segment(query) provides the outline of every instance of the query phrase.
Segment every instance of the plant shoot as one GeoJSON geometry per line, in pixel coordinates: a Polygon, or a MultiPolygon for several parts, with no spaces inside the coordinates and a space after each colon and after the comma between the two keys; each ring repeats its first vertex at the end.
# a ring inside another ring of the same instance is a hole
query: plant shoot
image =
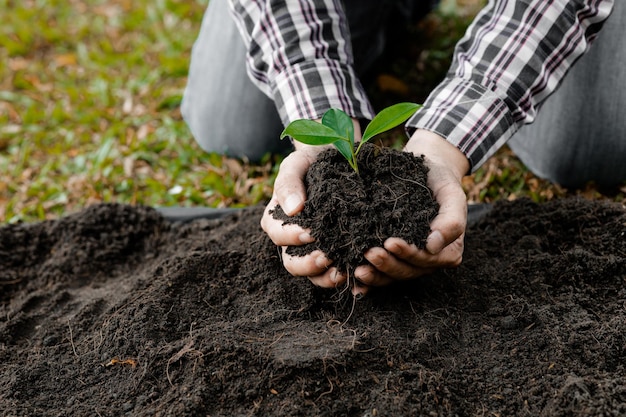
{"type": "Polygon", "coordinates": [[[320,123],[312,120],[302,119],[293,121],[285,128],[280,137],[282,140],[286,135],[302,143],[312,145],[324,145],[333,144],[345,158],[353,169],[358,173],[357,156],[363,144],[377,135],[393,128],[408,120],[422,105],[405,102],[393,105],[381,110],[367,126],[357,147],[355,149],[354,127],[352,119],[342,110],[332,108],[325,112],[320,123]]]}

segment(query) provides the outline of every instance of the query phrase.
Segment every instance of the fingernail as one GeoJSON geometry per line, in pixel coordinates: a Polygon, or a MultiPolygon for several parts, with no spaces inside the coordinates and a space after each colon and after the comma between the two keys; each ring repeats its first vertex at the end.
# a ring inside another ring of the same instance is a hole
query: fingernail
{"type": "Polygon", "coordinates": [[[372,265],[376,267],[378,267],[382,266],[383,262],[383,260],[381,256],[374,256],[369,260],[372,265]]]}
{"type": "Polygon", "coordinates": [[[441,252],[445,244],[443,236],[437,229],[428,236],[426,244],[426,249],[430,254],[435,255],[441,252]]]}
{"type": "Polygon", "coordinates": [[[326,268],[329,264],[328,260],[324,255],[320,255],[316,257],[315,262],[316,266],[319,268],[326,268]]]}
{"type": "Polygon", "coordinates": [[[305,244],[313,242],[315,240],[308,232],[304,232],[300,234],[299,237],[300,242],[305,244]]]}
{"type": "Polygon", "coordinates": [[[283,210],[286,214],[290,216],[294,214],[302,202],[302,200],[299,195],[295,194],[292,194],[288,196],[283,205],[283,210]]]}
{"type": "Polygon", "coordinates": [[[355,274],[354,275],[357,281],[361,281],[365,283],[368,281],[371,275],[371,271],[368,267],[360,266],[355,270],[355,274]]]}
{"type": "Polygon", "coordinates": [[[336,283],[338,282],[339,277],[339,273],[336,269],[334,272],[330,274],[330,278],[331,282],[336,283]]]}

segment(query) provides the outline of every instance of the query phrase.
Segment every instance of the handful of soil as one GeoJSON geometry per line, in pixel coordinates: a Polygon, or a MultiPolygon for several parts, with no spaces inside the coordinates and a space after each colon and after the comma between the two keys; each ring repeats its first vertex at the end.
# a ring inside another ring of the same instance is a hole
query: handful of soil
{"type": "Polygon", "coordinates": [[[306,245],[288,247],[287,254],[302,256],[319,249],[332,259],[338,269],[351,275],[356,267],[367,262],[364,257],[364,252],[373,247],[382,247],[385,240],[390,237],[398,237],[423,249],[430,230],[430,222],[437,215],[439,207],[427,185],[428,168],[424,164],[424,159],[409,153],[389,148],[383,148],[366,142],[358,154],[359,175],[354,171],[339,152],[334,148],[323,152],[311,166],[304,180],[307,196],[303,211],[289,218],[278,205],[273,213],[273,217],[310,229],[315,241],[306,245]]]}

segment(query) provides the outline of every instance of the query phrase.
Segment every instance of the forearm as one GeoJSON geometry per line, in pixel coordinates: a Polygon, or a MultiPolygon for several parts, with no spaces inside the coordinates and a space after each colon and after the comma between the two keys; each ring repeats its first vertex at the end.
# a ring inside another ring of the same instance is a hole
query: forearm
{"type": "Polygon", "coordinates": [[[271,0],[262,1],[231,0],[231,8],[248,52],[248,72],[253,82],[274,101],[284,124],[299,118],[316,119],[331,107],[340,108],[354,118],[371,118],[374,113],[354,70],[346,17],[339,1],[335,0],[290,2],[271,0]]]}
{"type": "Polygon", "coordinates": [[[472,170],[476,169],[501,146],[523,125],[533,121],[539,108],[548,96],[554,92],[569,69],[587,49],[612,9],[613,0],[559,1],[534,0],[530,1],[494,0],[479,14],[455,49],[454,60],[447,77],[430,95],[424,107],[406,124],[410,131],[421,128],[435,132],[449,141],[467,156],[472,170]]]}

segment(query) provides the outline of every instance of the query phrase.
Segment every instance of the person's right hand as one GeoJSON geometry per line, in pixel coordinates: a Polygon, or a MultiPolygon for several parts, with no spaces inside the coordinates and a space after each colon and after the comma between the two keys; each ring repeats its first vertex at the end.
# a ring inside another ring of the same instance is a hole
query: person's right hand
{"type": "MultiPolygon", "coordinates": [[[[279,205],[288,216],[294,216],[303,209],[306,198],[306,192],[304,184],[304,178],[309,168],[320,153],[332,146],[313,146],[295,142],[295,151],[285,158],[281,164],[274,185],[273,195],[264,212],[261,222],[261,227],[275,244],[281,247],[283,265],[288,272],[295,276],[307,277],[315,285],[326,288],[333,288],[346,283],[347,279],[346,275],[340,272],[332,265],[333,261],[329,259],[323,252],[316,250],[306,256],[298,257],[286,253],[287,246],[298,246],[313,242],[314,240],[309,231],[295,224],[283,224],[282,220],[275,219],[270,212],[279,205]]],[[[353,119],[355,141],[361,140],[361,129],[357,119],[353,119]]]]}
{"type": "Polygon", "coordinates": [[[286,253],[287,246],[298,246],[313,242],[313,238],[308,231],[295,224],[283,224],[282,220],[275,219],[270,212],[279,205],[288,216],[292,216],[298,213],[303,209],[306,198],[306,192],[303,181],[304,177],[310,166],[326,147],[296,144],[296,150],[286,157],[281,164],[275,181],[273,195],[265,210],[261,222],[261,226],[275,244],[282,247],[282,261],[285,268],[291,275],[307,277],[314,284],[321,287],[332,288],[345,283],[346,279],[345,275],[338,272],[323,252],[317,250],[303,257],[292,256],[286,253]]]}

